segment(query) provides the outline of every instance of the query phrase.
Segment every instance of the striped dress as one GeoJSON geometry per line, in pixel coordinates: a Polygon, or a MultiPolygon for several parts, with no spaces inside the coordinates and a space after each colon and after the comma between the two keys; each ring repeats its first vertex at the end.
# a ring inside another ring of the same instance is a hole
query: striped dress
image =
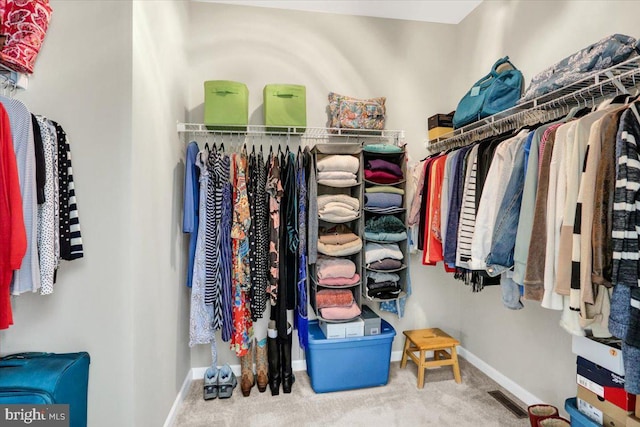
{"type": "Polygon", "coordinates": [[[232,184],[229,179],[230,173],[230,156],[224,155],[221,162],[222,170],[222,174],[226,177],[223,183],[223,199],[221,207],[220,238],[219,252],[220,256],[220,269],[222,297],[222,313],[223,317],[222,328],[222,337],[223,341],[227,342],[232,339],[233,331],[233,317],[232,308],[233,304],[232,273],[232,258],[231,229],[233,209],[232,191],[232,184]]]}

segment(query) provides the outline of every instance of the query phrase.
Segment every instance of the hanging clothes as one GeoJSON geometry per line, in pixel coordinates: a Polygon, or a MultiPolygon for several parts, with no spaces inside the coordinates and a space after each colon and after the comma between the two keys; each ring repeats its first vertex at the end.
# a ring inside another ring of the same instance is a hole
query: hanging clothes
{"type": "Polygon", "coordinates": [[[250,283],[249,249],[248,232],[251,222],[245,175],[246,174],[247,160],[245,153],[232,156],[233,174],[233,221],[231,230],[232,250],[233,255],[232,266],[232,279],[234,295],[233,306],[233,318],[234,332],[231,342],[231,348],[239,358],[248,352],[253,335],[253,325],[251,317],[249,297],[250,283]]]}
{"type": "Polygon", "coordinates": [[[183,232],[188,233],[189,245],[186,286],[191,288],[193,279],[193,269],[195,257],[199,219],[199,173],[199,169],[196,165],[196,158],[199,151],[197,143],[192,141],[187,145],[185,164],[185,177],[184,192],[183,215],[183,232]]]}
{"type": "Polygon", "coordinates": [[[277,156],[270,155],[268,178],[266,186],[266,190],[269,196],[269,228],[270,232],[269,255],[269,284],[267,291],[270,297],[272,320],[275,313],[273,312],[278,299],[278,293],[280,273],[279,263],[280,247],[280,205],[283,194],[282,184],[280,178],[280,171],[279,160],[277,156]]]}
{"type": "Polygon", "coordinates": [[[0,239],[3,243],[0,247],[0,330],[6,329],[13,324],[13,320],[10,299],[10,285],[13,271],[20,269],[27,247],[27,238],[23,216],[23,206],[20,187],[19,174],[10,127],[9,118],[4,107],[0,106],[0,199],[7,202],[0,204],[0,239]]]}
{"type": "Polygon", "coordinates": [[[230,156],[225,154],[222,159],[221,163],[223,180],[223,197],[221,209],[221,217],[219,239],[220,270],[222,295],[222,313],[223,317],[222,326],[222,339],[226,342],[230,341],[233,335],[233,314],[232,310],[233,302],[232,265],[232,245],[230,236],[233,217],[233,201],[232,197],[233,193],[232,184],[230,180],[230,175],[231,161],[230,156]]]}
{"type": "Polygon", "coordinates": [[[296,167],[296,181],[298,208],[298,234],[299,238],[298,247],[298,266],[297,291],[297,301],[295,321],[295,326],[298,331],[298,340],[302,349],[306,349],[308,345],[308,317],[307,308],[308,304],[307,291],[307,231],[307,213],[306,209],[307,201],[307,192],[306,171],[310,157],[308,146],[304,152],[298,151],[296,167]]]}
{"type": "Polygon", "coordinates": [[[15,99],[0,97],[0,101],[9,117],[10,128],[18,171],[23,207],[23,215],[26,234],[27,248],[20,268],[14,272],[11,288],[11,294],[16,295],[26,292],[37,292],[41,286],[38,258],[37,239],[37,192],[35,168],[35,147],[32,127],[31,114],[23,103],[15,99]]]}
{"type": "Polygon", "coordinates": [[[57,151],[56,140],[44,117],[36,117],[36,122],[42,142],[43,156],[45,171],[44,176],[43,199],[43,203],[38,206],[38,243],[40,267],[41,290],[41,294],[45,295],[53,292],[54,278],[56,269],[58,265],[58,261],[55,257],[55,211],[57,211],[54,194],[55,190],[54,181],[54,152],[57,151]]]}
{"type": "Polygon", "coordinates": [[[206,208],[209,182],[209,171],[207,167],[207,162],[209,154],[205,149],[198,154],[196,160],[196,164],[200,171],[200,195],[199,199],[200,203],[200,225],[198,229],[197,242],[194,265],[193,278],[190,303],[190,336],[189,347],[199,344],[208,344],[214,339],[213,318],[213,312],[212,307],[205,304],[206,278],[206,223],[208,212],[206,208]]]}

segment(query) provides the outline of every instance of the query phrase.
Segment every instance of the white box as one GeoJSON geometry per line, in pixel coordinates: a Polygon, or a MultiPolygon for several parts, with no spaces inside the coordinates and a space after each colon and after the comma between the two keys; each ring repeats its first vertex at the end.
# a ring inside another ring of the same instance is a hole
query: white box
{"type": "Polygon", "coordinates": [[[619,375],[624,376],[624,367],[622,355],[622,351],[618,349],[586,337],[574,336],[572,338],[572,352],[577,355],[582,357],[594,363],[619,375]]]}
{"type": "Polygon", "coordinates": [[[321,320],[318,321],[320,328],[327,339],[333,339],[357,337],[364,336],[364,321],[360,318],[350,322],[336,323],[332,323],[321,320]]]}

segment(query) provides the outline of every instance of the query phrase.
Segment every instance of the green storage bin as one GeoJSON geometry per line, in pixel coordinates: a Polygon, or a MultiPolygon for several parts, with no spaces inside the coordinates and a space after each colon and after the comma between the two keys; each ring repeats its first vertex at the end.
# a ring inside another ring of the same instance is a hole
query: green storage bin
{"type": "Polygon", "coordinates": [[[248,99],[249,95],[247,86],[239,82],[220,80],[205,81],[204,85],[205,93],[204,116],[204,123],[209,129],[224,130],[245,130],[248,123],[248,99]]]}
{"type": "Polygon", "coordinates": [[[296,128],[292,131],[301,133],[305,131],[306,123],[306,90],[305,86],[299,85],[277,84],[269,84],[264,87],[263,98],[264,121],[268,131],[281,131],[285,128],[296,128]]]}

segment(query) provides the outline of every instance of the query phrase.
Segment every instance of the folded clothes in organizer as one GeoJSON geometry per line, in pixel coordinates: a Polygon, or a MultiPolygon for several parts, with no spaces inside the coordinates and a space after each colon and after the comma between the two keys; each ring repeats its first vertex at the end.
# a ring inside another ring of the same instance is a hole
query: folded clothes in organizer
{"type": "Polygon", "coordinates": [[[335,223],[342,223],[351,221],[359,217],[358,213],[339,208],[334,209],[319,213],[319,218],[325,221],[335,223]]]}
{"type": "Polygon", "coordinates": [[[365,238],[368,240],[393,243],[391,242],[399,242],[403,241],[407,239],[407,235],[406,230],[398,233],[385,233],[387,232],[374,233],[365,231],[365,238]]]}
{"type": "Polygon", "coordinates": [[[356,272],[352,277],[346,278],[348,277],[337,277],[323,278],[318,280],[318,284],[324,286],[345,286],[354,285],[360,282],[360,275],[356,272]]]}
{"type": "Polygon", "coordinates": [[[397,176],[403,176],[403,173],[399,165],[383,159],[371,159],[366,162],[365,169],[370,170],[376,170],[385,171],[397,176]]]}
{"type": "Polygon", "coordinates": [[[365,152],[382,153],[401,153],[403,150],[403,148],[392,144],[377,143],[379,144],[370,144],[364,145],[363,149],[365,152]]]}
{"type": "Polygon", "coordinates": [[[354,180],[357,178],[356,174],[351,172],[337,171],[326,171],[324,172],[320,172],[316,175],[318,179],[345,180],[354,180]]]}
{"type": "Polygon", "coordinates": [[[360,252],[362,249],[362,241],[358,236],[357,240],[342,244],[325,244],[319,241],[317,248],[318,252],[325,255],[334,256],[346,256],[354,254],[360,252]]]}
{"type": "Polygon", "coordinates": [[[403,177],[384,171],[378,171],[364,170],[365,179],[366,179],[372,182],[382,184],[386,184],[395,183],[401,181],[403,177]]]}
{"type": "Polygon", "coordinates": [[[365,260],[366,264],[371,264],[383,259],[389,258],[397,260],[403,260],[404,256],[402,252],[396,243],[387,243],[383,244],[370,242],[365,245],[365,260]]]}
{"type": "Polygon", "coordinates": [[[372,298],[383,299],[393,299],[398,297],[401,293],[401,289],[392,287],[376,290],[367,290],[367,295],[372,298]]]}
{"type": "Polygon", "coordinates": [[[393,233],[406,232],[406,226],[404,222],[397,217],[393,215],[384,215],[376,217],[368,219],[365,223],[365,232],[376,233],[393,233]]]}
{"type": "Polygon", "coordinates": [[[402,208],[398,207],[389,207],[385,208],[371,207],[367,207],[367,210],[374,213],[383,214],[388,214],[397,213],[402,208]]]}
{"type": "Polygon", "coordinates": [[[402,261],[396,259],[387,258],[380,260],[367,265],[370,269],[382,271],[387,270],[395,270],[400,268],[403,266],[402,261]]]}
{"type": "Polygon", "coordinates": [[[360,167],[359,158],[354,156],[348,155],[331,155],[321,159],[317,163],[317,168],[318,172],[333,171],[342,171],[346,172],[357,173],[360,167]]]}
{"type": "Polygon", "coordinates": [[[380,290],[384,289],[388,290],[389,288],[394,289],[399,289],[399,286],[397,281],[390,281],[378,282],[368,281],[367,284],[367,288],[370,290],[380,290]]]}
{"type": "Polygon", "coordinates": [[[366,193],[364,196],[365,204],[365,208],[390,208],[392,207],[397,208],[402,206],[403,196],[398,194],[388,193],[366,193]]]}
{"type": "Polygon", "coordinates": [[[356,273],[356,267],[354,262],[346,258],[338,258],[319,255],[316,265],[318,279],[339,278],[352,278],[356,273]]]}
{"type": "Polygon", "coordinates": [[[319,211],[323,209],[326,205],[330,203],[344,205],[353,210],[354,211],[359,211],[360,207],[360,203],[358,199],[344,194],[326,194],[318,197],[317,200],[317,207],[319,211]]]}
{"type": "Polygon", "coordinates": [[[350,307],[354,301],[353,295],[350,289],[324,289],[317,292],[316,297],[316,305],[319,309],[331,307],[350,307]]]}
{"type": "Polygon", "coordinates": [[[318,184],[327,186],[332,187],[349,187],[354,186],[358,183],[357,179],[318,179],[318,184]]]}
{"type": "Polygon", "coordinates": [[[387,282],[385,281],[397,282],[400,280],[400,276],[398,274],[392,273],[379,272],[367,271],[367,277],[368,283],[373,282],[387,282]]]}
{"type": "Polygon", "coordinates": [[[340,224],[329,228],[325,227],[321,227],[319,231],[319,242],[332,245],[339,244],[344,244],[361,239],[355,234],[354,234],[350,228],[343,224],[340,224]]]}
{"type": "Polygon", "coordinates": [[[330,307],[319,309],[322,318],[329,320],[344,320],[351,319],[357,317],[361,314],[361,310],[355,302],[348,307],[330,307]]]}
{"type": "Polygon", "coordinates": [[[397,194],[404,195],[405,193],[404,189],[391,186],[379,185],[375,185],[377,186],[373,186],[365,188],[365,193],[393,193],[397,194]]]}

